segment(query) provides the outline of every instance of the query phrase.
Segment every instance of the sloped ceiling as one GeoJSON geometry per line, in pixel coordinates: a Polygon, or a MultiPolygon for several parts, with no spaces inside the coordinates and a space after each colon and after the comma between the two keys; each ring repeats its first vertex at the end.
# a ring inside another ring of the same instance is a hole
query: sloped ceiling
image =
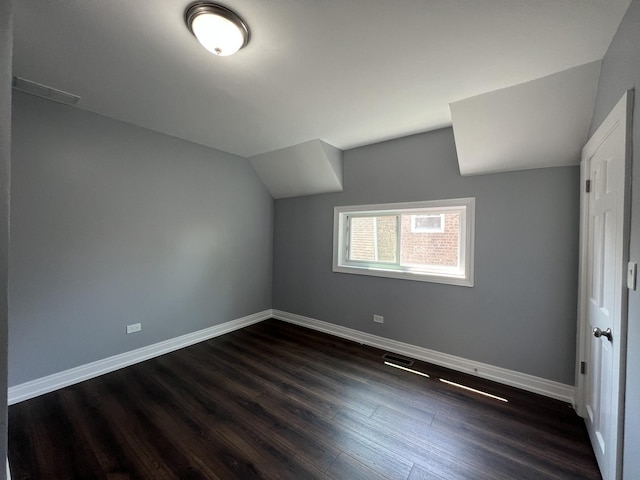
{"type": "Polygon", "coordinates": [[[555,166],[578,165],[582,148],[586,142],[593,112],[600,70],[600,62],[593,62],[545,77],[521,84],[472,97],[451,104],[453,126],[460,170],[461,175],[469,175],[555,166]]]}
{"type": "Polygon", "coordinates": [[[240,13],[252,31],[249,45],[232,57],[215,57],[202,48],[188,30],[183,19],[188,0],[28,0],[14,2],[14,75],[81,96],[78,107],[248,158],[318,138],[341,150],[452,124],[448,104],[550,75],[602,58],[631,0],[328,0],[225,0],[224,4],[240,13]]]}
{"type": "Polygon", "coordinates": [[[250,161],[262,181],[269,190],[272,196],[277,199],[298,196],[343,191],[343,175],[342,152],[338,149],[319,140],[313,140],[304,143],[251,157],[250,161]]]}

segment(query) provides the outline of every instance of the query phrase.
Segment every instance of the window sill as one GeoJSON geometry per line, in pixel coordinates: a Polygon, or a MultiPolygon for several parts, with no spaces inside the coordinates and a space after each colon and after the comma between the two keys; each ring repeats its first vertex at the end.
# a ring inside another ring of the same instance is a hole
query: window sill
{"type": "Polygon", "coordinates": [[[333,265],[333,271],[337,273],[342,273],[390,278],[417,281],[445,284],[458,286],[473,287],[473,279],[461,276],[442,274],[419,273],[403,271],[383,269],[379,269],[368,267],[364,267],[333,265]]]}

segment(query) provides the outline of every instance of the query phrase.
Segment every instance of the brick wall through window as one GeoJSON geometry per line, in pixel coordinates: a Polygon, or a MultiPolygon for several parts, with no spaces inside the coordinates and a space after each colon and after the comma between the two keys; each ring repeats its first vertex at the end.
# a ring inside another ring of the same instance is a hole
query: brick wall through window
{"type": "MultiPolygon", "coordinates": [[[[449,266],[458,266],[459,261],[460,221],[460,214],[456,212],[444,213],[444,232],[412,233],[411,228],[412,215],[405,214],[400,216],[400,220],[402,233],[401,238],[401,265],[417,264],[422,265],[449,266]]],[[[365,261],[396,262],[397,242],[396,228],[397,216],[383,216],[351,217],[349,255],[350,260],[365,261]],[[373,234],[377,230],[377,237],[373,234]]]]}

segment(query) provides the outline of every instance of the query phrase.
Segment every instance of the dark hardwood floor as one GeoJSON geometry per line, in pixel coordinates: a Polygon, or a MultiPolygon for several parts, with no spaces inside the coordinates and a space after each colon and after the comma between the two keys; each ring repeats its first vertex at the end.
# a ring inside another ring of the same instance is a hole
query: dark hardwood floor
{"type": "Polygon", "coordinates": [[[9,457],[13,479],[293,479],[375,480],[380,479],[600,479],[583,422],[567,404],[418,361],[411,368],[430,375],[430,379],[383,364],[382,351],[275,320],[271,320],[9,407],[9,457]],[[441,378],[504,397],[507,403],[440,382],[441,378]]]}

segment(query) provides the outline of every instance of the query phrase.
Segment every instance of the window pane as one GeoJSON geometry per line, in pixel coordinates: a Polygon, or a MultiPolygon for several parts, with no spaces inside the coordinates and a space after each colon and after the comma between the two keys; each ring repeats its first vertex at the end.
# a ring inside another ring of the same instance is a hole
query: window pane
{"type": "Polygon", "coordinates": [[[427,201],[334,207],[334,236],[333,271],[337,272],[440,283],[472,287],[474,283],[474,256],[475,198],[459,198],[427,201]]]}
{"type": "Polygon", "coordinates": [[[401,252],[401,265],[419,267],[423,266],[458,267],[460,263],[460,212],[436,212],[431,211],[422,213],[406,214],[401,215],[402,229],[401,252]]]}
{"type": "Polygon", "coordinates": [[[388,262],[395,263],[397,251],[397,216],[367,216],[365,217],[350,217],[349,240],[349,260],[375,262],[388,262]]]}

